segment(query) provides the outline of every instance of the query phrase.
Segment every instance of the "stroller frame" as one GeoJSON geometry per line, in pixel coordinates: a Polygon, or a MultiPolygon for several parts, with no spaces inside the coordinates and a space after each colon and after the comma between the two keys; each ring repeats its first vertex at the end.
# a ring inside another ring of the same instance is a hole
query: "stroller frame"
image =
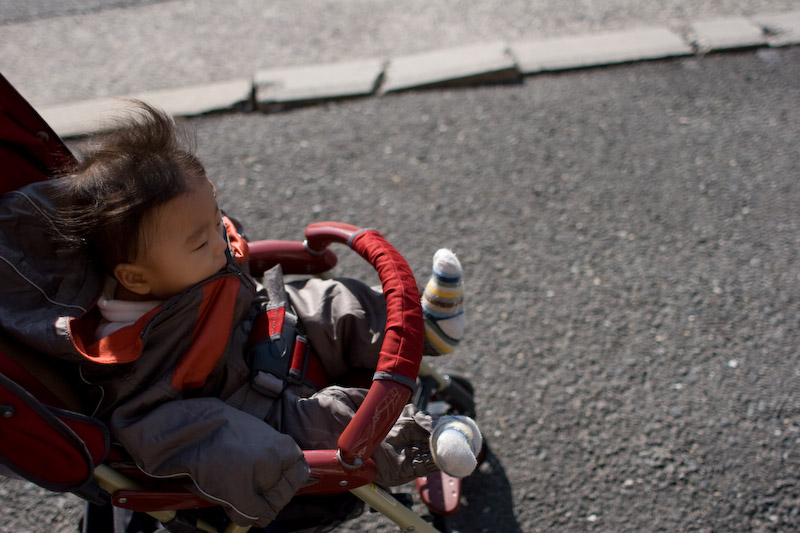
{"type": "MultiPolygon", "coordinates": [[[[15,474],[49,490],[74,492],[88,501],[111,504],[129,510],[148,513],[167,527],[178,520],[183,510],[215,505],[187,491],[170,487],[164,490],[147,487],[105,462],[109,446],[107,430],[99,421],[78,413],[64,411],[49,398],[38,397],[28,391],[42,390],[43,384],[27,380],[23,373],[9,371],[13,366],[8,354],[0,347],[0,442],[4,441],[3,433],[20,409],[30,409],[38,415],[58,419],[52,422],[59,432],[69,432],[69,443],[84,452],[87,470],[75,479],[49,479],[46,473],[31,473],[8,456],[0,444],[0,461],[15,474]]],[[[334,494],[348,491],[395,523],[404,531],[435,532],[434,526],[402,503],[390,492],[372,483],[376,471],[370,456],[394,424],[411,391],[396,381],[374,381],[366,400],[339,440],[339,450],[304,451],[314,483],[300,490],[297,494],[334,494]],[[378,408],[388,412],[372,430],[378,408]]],[[[305,241],[256,241],[250,243],[250,267],[259,272],[279,262],[287,273],[319,274],[330,270],[338,260],[329,247],[332,243],[346,244],[375,267],[387,293],[387,336],[420,335],[420,324],[408,325],[415,317],[394,311],[400,302],[419,304],[417,289],[410,268],[400,254],[375,231],[335,222],[311,224],[305,230],[305,241]],[[389,331],[389,324],[394,324],[396,331],[389,331]]],[[[0,184],[0,195],[30,183],[47,179],[73,157],[68,147],[0,74],[0,161],[11,160],[10,173],[0,184]]],[[[447,411],[475,416],[475,408],[471,387],[465,379],[440,374],[414,353],[388,353],[382,349],[378,369],[400,367],[401,376],[416,382],[415,403],[424,410],[431,400],[445,404],[447,411]]],[[[459,508],[461,481],[440,472],[416,480],[419,493],[435,518],[454,514],[459,508]]],[[[249,531],[250,527],[229,523],[221,529],[197,519],[192,525],[198,531],[237,533],[249,531]]]]}

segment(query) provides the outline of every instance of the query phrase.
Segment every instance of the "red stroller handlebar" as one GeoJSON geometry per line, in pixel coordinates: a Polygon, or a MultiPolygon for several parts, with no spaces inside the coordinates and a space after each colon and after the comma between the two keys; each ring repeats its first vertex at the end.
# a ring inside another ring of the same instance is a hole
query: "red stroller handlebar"
{"type": "Polygon", "coordinates": [[[346,244],[375,268],[381,281],[386,301],[387,315],[383,342],[373,382],[365,400],[339,439],[339,461],[347,468],[359,468],[383,440],[401,413],[415,384],[422,356],[424,327],[418,289],[412,270],[400,253],[375,230],[334,222],[321,222],[309,225],[305,230],[306,246],[311,253],[323,253],[327,245],[334,242],[346,244]]]}

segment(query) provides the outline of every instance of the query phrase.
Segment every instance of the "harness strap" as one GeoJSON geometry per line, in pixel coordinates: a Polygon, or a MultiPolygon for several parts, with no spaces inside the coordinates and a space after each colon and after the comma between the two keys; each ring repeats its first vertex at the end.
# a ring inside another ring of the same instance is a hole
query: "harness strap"
{"type": "Polygon", "coordinates": [[[321,389],[328,384],[328,380],[318,356],[312,349],[305,336],[297,335],[295,342],[290,371],[290,378],[296,382],[310,385],[317,389],[321,389]]]}
{"type": "Polygon", "coordinates": [[[273,399],[266,397],[253,388],[249,382],[237,390],[231,397],[224,401],[228,404],[250,414],[263,421],[273,406],[273,399]]]}
{"type": "Polygon", "coordinates": [[[274,399],[280,395],[287,384],[306,384],[319,389],[327,384],[327,379],[317,356],[312,350],[306,338],[300,333],[301,326],[288,301],[280,265],[277,265],[264,274],[263,283],[267,293],[267,299],[254,321],[249,339],[247,356],[251,371],[251,386],[259,392],[274,399]]]}

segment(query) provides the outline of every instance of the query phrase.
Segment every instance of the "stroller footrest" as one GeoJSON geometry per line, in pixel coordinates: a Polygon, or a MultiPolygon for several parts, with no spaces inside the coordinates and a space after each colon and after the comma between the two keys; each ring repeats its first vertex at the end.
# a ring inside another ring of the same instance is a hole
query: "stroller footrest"
{"type": "Polygon", "coordinates": [[[443,516],[448,516],[457,512],[460,506],[461,486],[462,480],[448,475],[442,472],[433,472],[425,477],[416,479],[415,482],[419,493],[422,500],[432,513],[443,516]]]}

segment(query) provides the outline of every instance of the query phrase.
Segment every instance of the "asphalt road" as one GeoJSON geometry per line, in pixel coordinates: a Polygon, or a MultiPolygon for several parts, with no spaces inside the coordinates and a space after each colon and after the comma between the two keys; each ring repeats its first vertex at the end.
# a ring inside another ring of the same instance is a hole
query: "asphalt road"
{"type": "MultiPolygon", "coordinates": [[[[454,248],[464,264],[468,296],[470,332],[458,354],[434,362],[441,369],[468,376],[476,386],[480,421],[494,454],[466,484],[463,509],[449,521],[453,531],[791,531],[800,529],[800,188],[800,48],[726,54],[539,76],[517,85],[400,94],[269,115],[254,114],[206,116],[188,121],[197,132],[198,151],[219,190],[223,207],[244,221],[252,238],[300,238],[306,223],[328,219],[378,228],[405,254],[421,280],[428,276],[431,253],[441,245],[454,248]]],[[[46,504],[23,484],[0,483],[0,526],[15,531],[68,531],[80,508],[70,497],[49,496],[46,504]]],[[[341,531],[394,531],[392,524],[369,513],[341,531]]],[[[342,272],[361,276],[365,269],[344,250],[342,272]]]]}
{"type": "MultiPolygon", "coordinates": [[[[467,485],[466,505],[452,523],[455,531],[669,531],[796,530],[800,528],[800,186],[800,48],[653,63],[532,78],[523,85],[411,94],[269,116],[222,116],[196,120],[200,153],[219,185],[226,209],[241,215],[252,235],[297,239],[306,223],[329,218],[381,229],[424,279],[432,252],[441,244],[454,248],[464,262],[469,298],[470,335],[460,353],[440,365],[469,376],[477,387],[481,423],[496,455],[467,485]]],[[[377,522],[370,516],[353,530],[372,530],[377,522]]]]}

